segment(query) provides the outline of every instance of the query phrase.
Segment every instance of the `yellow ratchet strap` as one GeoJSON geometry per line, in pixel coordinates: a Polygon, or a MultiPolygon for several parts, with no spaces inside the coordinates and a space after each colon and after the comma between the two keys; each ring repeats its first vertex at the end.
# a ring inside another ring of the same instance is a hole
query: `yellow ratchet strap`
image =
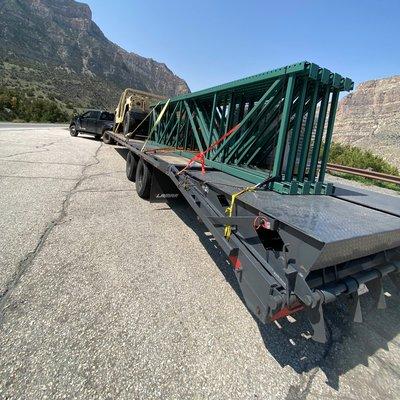
{"type": "MultiPolygon", "coordinates": [[[[231,195],[231,201],[230,206],[226,208],[225,213],[229,216],[227,217],[232,217],[234,210],[235,202],[238,196],[239,196],[247,192],[254,191],[256,188],[256,186],[251,186],[253,187],[249,187],[245,188],[238,192],[231,195]]],[[[228,240],[230,239],[232,231],[232,229],[231,225],[225,225],[224,234],[225,238],[228,240]]]]}
{"type": "MultiPolygon", "coordinates": [[[[131,138],[134,134],[139,128],[147,119],[151,114],[152,112],[151,110],[146,116],[138,125],[133,131],[126,134],[125,137],[127,138],[131,138]]],[[[121,123],[118,123],[116,128],[116,132],[118,132],[118,128],[121,123]]],[[[155,107],[157,107],[160,102],[158,102],[155,107]]]]}
{"type": "Polygon", "coordinates": [[[161,111],[152,128],[150,131],[148,136],[146,140],[141,149],[141,152],[143,152],[145,148],[148,141],[149,141],[152,134],[157,126],[160,122],[170,102],[170,100],[169,98],[161,111]]]}

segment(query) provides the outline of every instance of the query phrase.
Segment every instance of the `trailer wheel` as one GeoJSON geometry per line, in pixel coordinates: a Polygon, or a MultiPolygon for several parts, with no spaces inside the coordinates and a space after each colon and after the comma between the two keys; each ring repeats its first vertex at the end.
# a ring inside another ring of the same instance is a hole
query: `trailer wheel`
{"type": "Polygon", "coordinates": [[[137,165],[136,174],[136,190],[139,196],[144,199],[148,199],[150,195],[151,182],[152,172],[148,164],[141,157],[137,165]]]}
{"type": "Polygon", "coordinates": [[[134,155],[131,151],[129,151],[127,156],[126,167],[126,175],[129,180],[133,182],[135,182],[136,178],[136,172],[138,164],[137,158],[134,155]]]}
{"type": "Polygon", "coordinates": [[[106,131],[104,132],[103,133],[102,139],[105,144],[114,144],[114,141],[106,131]]]}
{"type": "Polygon", "coordinates": [[[134,120],[129,111],[126,111],[125,115],[124,116],[123,127],[123,131],[124,135],[126,135],[130,132],[132,131],[133,127],[134,120]]]}

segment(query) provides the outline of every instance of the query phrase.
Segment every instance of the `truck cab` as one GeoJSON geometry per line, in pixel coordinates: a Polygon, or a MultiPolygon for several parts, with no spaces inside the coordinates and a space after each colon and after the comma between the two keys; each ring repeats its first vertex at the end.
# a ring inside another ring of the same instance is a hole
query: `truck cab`
{"type": "Polygon", "coordinates": [[[109,112],[105,110],[89,110],[74,117],[71,122],[69,127],[71,136],[78,136],[79,133],[93,135],[97,138],[101,138],[106,130],[112,130],[114,123],[114,114],[109,112]]]}

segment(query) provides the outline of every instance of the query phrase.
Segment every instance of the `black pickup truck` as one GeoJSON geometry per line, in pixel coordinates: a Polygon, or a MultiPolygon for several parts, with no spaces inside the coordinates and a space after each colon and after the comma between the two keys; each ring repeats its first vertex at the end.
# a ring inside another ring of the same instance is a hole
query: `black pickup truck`
{"type": "Polygon", "coordinates": [[[71,137],[72,136],[78,136],[79,133],[94,135],[96,138],[100,139],[103,135],[106,130],[112,130],[114,123],[114,114],[107,111],[101,110],[89,110],[81,114],[73,117],[69,127],[71,137]]]}

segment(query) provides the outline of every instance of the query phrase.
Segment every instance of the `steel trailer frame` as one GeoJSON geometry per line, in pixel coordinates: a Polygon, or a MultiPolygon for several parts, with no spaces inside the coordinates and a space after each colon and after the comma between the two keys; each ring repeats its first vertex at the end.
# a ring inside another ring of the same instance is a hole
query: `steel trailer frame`
{"type": "Polygon", "coordinates": [[[374,193],[362,200],[351,195],[347,197],[345,188],[339,196],[283,196],[270,190],[261,190],[245,193],[237,199],[234,213],[230,218],[224,213],[232,194],[248,186],[248,182],[219,170],[208,168],[206,174],[202,174],[198,165],[181,172],[188,159],[176,157],[171,158],[159,144],[148,145],[146,150],[142,152],[144,141],[125,138],[122,134],[109,132],[110,136],[119,144],[125,147],[136,162],[141,159],[152,169],[151,200],[174,198],[180,193],[212,234],[231,262],[246,305],[259,320],[264,323],[280,318],[303,309],[307,311],[314,332],[313,339],[322,343],[327,340],[322,305],[336,300],[339,296],[346,295],[352,300],[351,315],[356,322],[362,321],[359,297],[360,288],[366,285],[374,298],[379,309],[386,306],[381,278],[388,275],[400,290],[400,200],[390,201],[384,196],[385,207],[379,207],[382,197],[374,193]],[[349,224],[349,214],[354,218],[363,216],[363,223],[349,224]],[[232,235],[228,240],[223,229],[228,225],[232,227],[232,235]]]}

